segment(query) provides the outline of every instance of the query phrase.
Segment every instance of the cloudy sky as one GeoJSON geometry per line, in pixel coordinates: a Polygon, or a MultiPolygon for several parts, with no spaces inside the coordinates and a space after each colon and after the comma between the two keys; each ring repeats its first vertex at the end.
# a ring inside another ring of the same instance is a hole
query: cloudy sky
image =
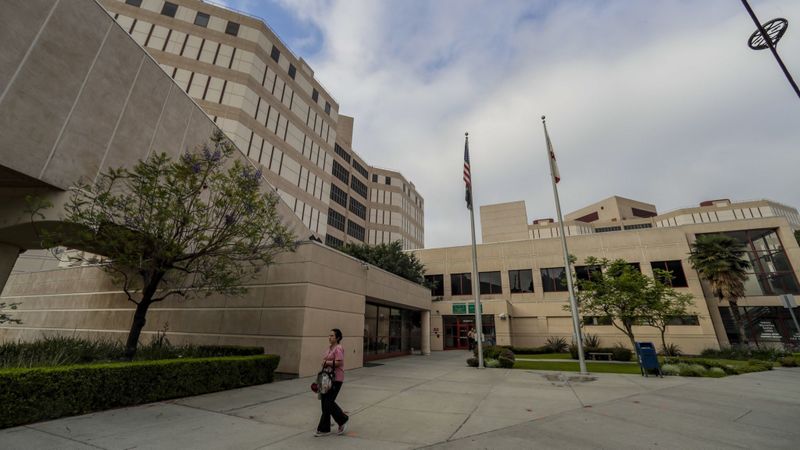
{"type": "MultiPolygon", "coordinates": [[[[540,117],[545,113],[561,171],[560,196],[564,213],[615,194],[655,204],[661,213],[715,198],[742,200],[765,198],[800,207],[797,172],[800,165],[800,103],[768,50],[756,52],[745,45],[755,26],[738,0],[605,1],[321,0],[226,0],[228,6],[263,18],[296,54],[310,62],[318,79],[340,103],[340,112],[355,117],[354,149],[373,165],[397,169],[413,182],[426,201],[425,246],[434,247],[469,244],[469,215],[465,207],[462,171],[464,131],[469,131],[476,206],[525,199],[529,218],[555,217],[540,117]]],[[[800,0],[750,0],[761,21],[785,16],[791,25],[778,48],[788,68],[800,82],[800,0]]]]}

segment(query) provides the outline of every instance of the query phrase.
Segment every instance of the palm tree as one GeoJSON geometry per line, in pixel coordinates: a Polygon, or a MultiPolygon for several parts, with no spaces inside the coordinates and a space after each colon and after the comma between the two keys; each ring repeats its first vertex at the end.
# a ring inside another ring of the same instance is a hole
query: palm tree
{"type": "Polygon", "coordinates": [[[691,252],[689,260],[694,270],[709,283],[713,293],[720,302],[727,298],[734,323],[737,329],[740,341],[747,346],[748,340],[744,325],[738,306],[738,299],[744,296],[745,292],[744,282],[748,277],[747,271],[752,266],[746,256],[746,248],[741,242],[734,238],[720,234],[698,235],[696,240],[691,246],[691,252]]]}

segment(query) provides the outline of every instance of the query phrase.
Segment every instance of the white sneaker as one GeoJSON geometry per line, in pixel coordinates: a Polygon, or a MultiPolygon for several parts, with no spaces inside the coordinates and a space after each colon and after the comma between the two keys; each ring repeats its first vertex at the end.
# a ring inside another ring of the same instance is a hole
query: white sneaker
{"type": "Polygon", "coordinates": [[[338,427],[337,435],[342,435],[346,433],[348,429],[349,425],[349,418],[348,421],[344,423],[344,424],[338,427]]]}
{"type": "Polygon", "coordinates": [[[324,432],[316,431],[314,435],[314,437],[319,437],[326,436],[330,434],[330,432],[324,432]]]}

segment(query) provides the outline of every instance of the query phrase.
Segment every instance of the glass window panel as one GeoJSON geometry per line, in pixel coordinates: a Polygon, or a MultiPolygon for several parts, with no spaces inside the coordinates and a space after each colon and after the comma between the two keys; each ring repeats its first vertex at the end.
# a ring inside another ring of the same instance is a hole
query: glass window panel
{"type": "Polygon", "coordinates": [[[555,292],[568,291],[566,280],[566,274],[563,267],[552,268],[540,269],[543,287],[544,292],[555,292]]]}
{"type": "Polygon", "coordinates": [[[532,269],[524,269],[522,270],[509,270],[509,282],[511,293],[533,293],[532,273],[532,269]]]}
{"type": "Polygon", "coordinates": [[[479,272],[480,290],[480,294],[498,294],[502,293],[501,280],[500,271],[495,271],[491,272],[479,272]]]}
{"type": "Polygon", "coordinates": [[[373,304],[366,304],[365,315],[364,338],[364,352],[367,354],[373,354],[376,352],[377,334],[378,307],[373,304]]]}

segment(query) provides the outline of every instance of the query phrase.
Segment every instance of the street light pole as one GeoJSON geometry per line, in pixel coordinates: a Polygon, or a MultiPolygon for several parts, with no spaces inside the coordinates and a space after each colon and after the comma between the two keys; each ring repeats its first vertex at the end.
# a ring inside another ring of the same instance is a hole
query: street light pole
{"type": "Polygon", "coordinates": [[[755,50],[761,50],[769,48],[787,79],[797,95],[800,99],[800,90],[777,52],[776,45],[785,32],[788,26],[788,20],[781,18],[773,19],[763,25],[761,24],[747,0],[741,0],[743,4],[757,28],[756,32],[752,34],[749,40],[749,46],[755,50]],[[763,42],[759,39],[763,39],[763,42]]]}

